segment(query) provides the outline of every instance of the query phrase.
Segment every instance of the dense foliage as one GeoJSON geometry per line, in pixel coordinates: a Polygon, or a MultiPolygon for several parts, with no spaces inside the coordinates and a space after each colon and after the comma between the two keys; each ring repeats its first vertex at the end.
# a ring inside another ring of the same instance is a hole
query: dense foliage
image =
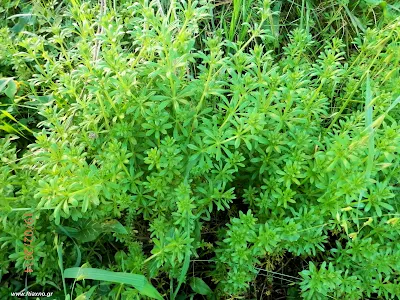
{"type": "Polygon", "coordinates": [[[400,295],[400,213],[399,202],[400,159],[400,4],[396,1],[363,0],[225,1],[81,1],[3,1],[1,5],[0,54],[0,137],[0,223],[1,299],[11,299],[11,292],[23,290],[52,291],[54,299],[162,299],[258,299],[285,296],[289,299],[397,299],[400,295]],[[24,213],[33,212],[32,271],[27,274],[24,213]],[[105,271],[119,272],[120,280],[105,271]],[[130,277],[144,284],[129,284],[130,277]]]}

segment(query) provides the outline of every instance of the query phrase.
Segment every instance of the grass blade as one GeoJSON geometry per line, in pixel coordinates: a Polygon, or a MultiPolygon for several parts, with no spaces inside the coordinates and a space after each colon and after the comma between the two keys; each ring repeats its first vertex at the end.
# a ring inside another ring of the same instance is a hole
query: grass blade
{"type": "Polygon", "coordinates": [[[358,29],[359,29],[363,32],[365,32],[365,28],[364,26],[358,18],[349,10],[347,6],[344,6],[344,8],[352,23],[358,35],[358,29]]]}
{"type": "Polygon", "coordinates": [[[184,281],[188,270],[190,265],[190,261],[191,251],[187,249],[184,261],[180,275],[178,279],[178,284],[174,293],[174,297],[172,298],[176,298],[178,292],[180,288],[180,287],[184,281]]]}
{"type": "Polygon", "coordinates": [[[88,279],[104,281],[113,282],[123,284],[131,285],[137,289],[141,294],[155,299],[163,299],[156,289],[148,282],[145,276],[137,274],[126,273],[120,272],[113,272],[105,270],[93,268],[81,268],[75,267],[73,268],[69,268],[64,271],[64,277],[67,278],[84,279],[88,279]]]}
{"type": "Polygon", "coordinates": [[[387,111],[388,114],[396,105],[400,103],[400,95],[390,106],[387,111]]]}
{"type": "Polygon", "coordinates": [[[62,244],[58,244],[57,246],[58,262],[59,267],[61,271],[62,280],[63,284],[63,287],[66,300],[68,298],[67,293],[65,281],[64,271],[63,264],[62,246],[62,244]]]}
{"type": "Polygon", "coordinates": [[[32,134],[33,134],[33,131],[31,130],[23,124],[21,123],[17,120],[8,112],[4,110],[1,110],[2,114],[10,119],[14,121],[18,124],[24,129],[32,134]]]}
{"type": "Polygon", "coordinates": [[[366,173],[367,178],[369,178],[372,170],[373,163],[375,151],[374,144],[374,129],[372,125],[373,123],[373,114],[372,93],[370,83],[370,76],[368,72],[366,82],[366,87],[365,110],[365,116],[366,128],[369,136],[368,139],[368,157],[366,173]]]}
{"type": "Polygon", "coordinates": [[[372,126],[375,130],[375,128],[379,128],[385,118],[389,113],[395,106],[400,103],[400,95],[390,106],[385,113],[384,113],[380,116],[373,122],[372,126]]]}

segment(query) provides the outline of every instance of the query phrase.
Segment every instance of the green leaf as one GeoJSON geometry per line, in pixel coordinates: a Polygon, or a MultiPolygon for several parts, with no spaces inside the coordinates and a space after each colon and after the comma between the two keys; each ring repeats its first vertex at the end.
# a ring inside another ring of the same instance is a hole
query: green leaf
{"type": "Polygon", "coordinates": [[[29,132],[33,134],[33,131],[31,130],[27,127],[14,118],[10,113],[4,110],[0,110],[4,116],[5,116],[19,124],[20,126],[29,132]]]}
{"type": "Polygon", "coordinates": [[[66,235],[71,238],[76,238],[79,232],[79,230],[75,228],[64,226],[58,225],[56,231],[58,233],[62,233],[66,235]]]}
{"type": "Polygon", "coordinates": [[[73,278],[78,280],[83,279],[88,279],[104,281],[118,283],[122,284],[131,285],[138,290],[141,294],[149,297],[155,299],[163,299],[156,289],[148,282],[145,276],[139,274],[135,274],[119,272],[113,272],[105,270],[93,268],[79,268],[75,267],[73,268],[69,268],[64,271],[64,278],[73,278]]]}
{"type": "Polygon", "coordinates": [[[10,80],[7,87],[4,91],[4,92],[7,96],[8,97],[11,99],[13,99],[17,91],[17,86],[14,80],[10,80]]]}
{"type": "Polygon", "coordinates": [[[9,17],[6,19],[10,19],[8,20],[13,19],[19,17],[30,17],[35,16],[35,14],[29,13],[23,13],[19,14],[16,14],[9,17]]]}
{"type": "Polygon", "coordinates": [[[13,16],[9,17],[9,19],[18,17],[19,19],[18,23],[14,25],[11,29],[11,31],[12,31],[16,34],[22,31],[27,24],[33,24],[35,19],[35,15],[30,13],[25,13],[27,14],[17,14],[13,16]]]}
{"type": "Polygon", "coordinates": [[[368,140],[368,159],[366,173],[367,178],[369,178],[372,170],[375,152],[374,145],[374,130],[372,126],[373,122],[373,112],[372,97],[372,93],[370,83],[370,76],[368,72],[366,82],[366,94],[365,103],[366,117],[365,115],[366,126],[369,135],[368,140]]]}
{"type": "Polygon", "coordinates": [[[195,292],[202,295],[210,295],[212,294],[212,290],[211,289],[202,279],[197,277],[193,277],[192,279],[191,277],[190,285],[194,292],[195,292]]]}
{"type": "Polygon", "coordinates": [[[9,82],[13,81],[13,80],[12,76],[11,78],[4,78],[0,79],[0,93],[6,92],[4,91],[7,89],[9,82]]]}
{"type": "Polygon", "coordinates": [[[391,111],[395,106],[400,103],[400,96],[398,96],[393,102],[390,106],[387,111],[387,113],[391,111]]]}
{"type": "Polygon", "coordinates": [[[82,212],[85,213],[87,210],[89,206],[89,197],[87,196],[85,196],[83,200],[82,208],[82,212]]]}
{"type": "Polygon", "coordinates": [[[103,232],[113,232],[121,234],[128,234],[128,232],[124,226],[119,222],[116,220],[111,220],[107,221],[103,221],[105,222],[101,223],[101,227],[103,230],[103,232]]]}
{"type": "Polygon", "coordinates": [[[344,8],[350,19],[353,25],[357,32],[358,34],[358,28],[363,32],[365,32],[365,27],[357,17],[349,10],[347,6],[344,6],[344,8]]]}
{"type": "Polygon", "coordinates": [[[11,125],[5,122],[3,122],[3,125],[0,125],[0,130],[2,130],[9,133],[17,133],[21,135],[22,136],[24,136],[23,133],[16,129],[11,125]]]}
{"type": "Polygon", "coordinates": [[[74,263],[74,267],[78,267],[81,263],[81,256],[82,258],[81,252],[79,247],[75,242],[74,240],[75,245],[74,246],[75,250],[76,248],[77,255],[77,259],[75,265],[74,263]]]}
{"type": "Polygon", "coordinates": [[[184,281],[186,275],[189,268],[190,262],[191,251],[187,249],[184,261],[180,275],[178,279],[178,285],[174,294],[175,298],[178,292],[180,287],[184,281]]]}
{"type": "Polygon", "coordinates": [[[96,285],[92,287],[91,286],[90,290],[82,294],[75,298],[75,300],[85,300],[90,299],[90,298],[97,287],[97,285],[96,285]]]}
{"type": "Polygon", "coordinates": [[[76,239],[83,243],[92,241],[98,238],[101,233],[110,233],[114,232],[120,234],[129,234],[125,228],[121,223],[116,220],[109,220],[101,222],[88,220],[79,222],[79,228],[66,227],[58,226],[56,231],[63,234],[76,239]]]}
{"type": "Polygon", "coordinates": [[[58,262],[59,267],[61,272],[62,279],[64,292],[65,297],[67,297],[67,293],[65,279],[64,272],[63,261],[62,248],[62,244],[58,244],[57,246],[58,262]]]}

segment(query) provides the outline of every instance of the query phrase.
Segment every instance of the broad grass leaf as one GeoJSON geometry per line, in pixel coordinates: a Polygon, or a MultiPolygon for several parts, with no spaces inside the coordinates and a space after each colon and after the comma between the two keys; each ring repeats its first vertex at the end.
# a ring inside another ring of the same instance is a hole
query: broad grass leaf
{"type": "Polygon", "coordinates": [[[118,283],[122,284],[131,285],[138,290],[141,294],[149,297],[155,299],[163,299],[159,293],[147,280],[145,276],[139,274],[135,274],[119,272],[113,272],[105,270],[93,268],[81,268],[75,267],[73,268],[69,268],[64,271],[64,277],[78,279],[78,278],[105,281],[118,283]]]}

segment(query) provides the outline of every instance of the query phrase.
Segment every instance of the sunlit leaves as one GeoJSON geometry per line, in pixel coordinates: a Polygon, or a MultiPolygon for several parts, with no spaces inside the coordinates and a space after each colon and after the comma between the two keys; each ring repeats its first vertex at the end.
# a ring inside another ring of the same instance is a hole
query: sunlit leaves
{"type": "MultiPolygon", "coordinates": [[[[308,0],[298,7],[281,1],[257,3],[235,1],[231,3],[217,2],[213,8],[207,1],[149,2],[106,1],[107,13],[98,15],[96,2],[60,4],[60,12],[36,2],[45,13],[37,13],[38,23],[27,24],[17,37],[7,38],[8,30],[1,30],[1,37],[7,45],[0,49],[5,80],[0,81],[0,96],[5,102],[1,127],[5,133],[35,132],[29,145],[14,146],[15,138],[6,137],[0,144],[0,181],[6,183],[0,187],[2,257],[10,271],[21,264],[19,210],[36,209],[41,216],[37,221],[47,254],[36,259],[37,283],[62,282],[51,245],[64,243],[65,251],[75,253],[99,267],[108,264],[117,271],[143,273],[153,278],[161,292],[172,299],[181,292],[188,292],[189,266],[217,284],[216,298],[251,298],[249,290],[262,270],[296,273],[305,267],[301,278],[287,277],[300,284],[303,297],[312,299],[343,298],[355,299],[396,293],[396,275],[400,269],[397,241],[399,237],[398,207],[399,149],[398,100],[399,84],[395,67],[399,62],[396,23],[381,29],[370,29],[352,44],[346,28],[336,27],[342,10],[346,11],[347,1],[327,7],[322,3],[316,10],[308,0]],[[302,18],[300,27],[289,33],[298,23],[278,18],[278,12],[287,13],[288,20],[298,13],[307,14],[307,25],[302,18]],[[322,21],[309,15],[328,15],[337,8],[332,27],[319,28],[322,21]],[[374,154],[369,146],[365,123],[374,127],[374,154]],[[224,24],[232,6],[235,14],[230,25],[224,24]],[[32,118],[42,131],[27,126],[32,118]],[[300,259],[311,262],[308,267],[293,261],[300,259]],[[365,98],[370,106],[364,122],[365,98]],[[246,22],[238,32],[235,27],[240,20],[246,22]],[[254,9],[250,17],[241,8],[254,9]],[[54,237],[54,228],[65,228],[54,237]],[[342,35],[343,40],[323,37],[342,35]],[[64,235],[76,240],[74,246],[64,235]],[[111,217],[119,223],[106,223],[111,217]],[[282,264],[289,255],[293,259],[282,264]]],[[[126,285],[102,286],[101,293],[113,298],[140,297],[126,285]]],[[[206,295],[211,292],[197,279],[191,288],[206,295]]],[[[77,255],[64,255],[65,265],[73,265],[77,255]]],[[[86,284],[78,287],[81,296],[94,288],[86,284]]],[[[367,14],[380,16],[377,6],[367,14]]],[[[355,16],[359,4],[351,4],[355,16]]]]}

